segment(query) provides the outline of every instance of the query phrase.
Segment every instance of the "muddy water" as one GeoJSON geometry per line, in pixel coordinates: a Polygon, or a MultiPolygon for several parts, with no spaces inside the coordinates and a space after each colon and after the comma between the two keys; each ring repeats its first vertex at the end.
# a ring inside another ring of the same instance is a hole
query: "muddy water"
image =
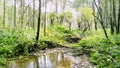
{"type": "Polygon", "coordinates": [[[67,53],[69,52],[65,53],[65,50],[62,51],[58,49],[54,50],[55,51],[51,50],[53,51],[50,50],[47,50],[47,51],[43,53],[44,52],[40,53],[42,52],[38,53],[40,52],[36,53],[35,53],[32,55],[26,56],[17,60],[16,60],[8,67],[11,68],[85,68],[87,67],[85,66],[90,66],[86,68],[91,68],[92,68],[87,59],[86,60],[86,56],[83,56],[79,58],[76,60],[75,57],[69,55],[71,54],[67,53]]]}

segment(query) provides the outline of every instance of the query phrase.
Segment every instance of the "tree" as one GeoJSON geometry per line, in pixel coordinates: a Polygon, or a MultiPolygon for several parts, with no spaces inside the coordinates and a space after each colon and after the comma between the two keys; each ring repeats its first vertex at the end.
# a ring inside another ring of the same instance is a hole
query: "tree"
{"type": "Polygon", "coordinates": [[[111,30],[111,34],[114,34],[115,32],[115,27],[117,31],[116,20],[116,9],[115,0],[111,0],[113,1],[110,1],[110,12],[111,10],[110,15],[110,22],[111,30]]]}
{"type": "Polygon", "coordinates": [[[119,34],[120,32],[120,0],[119,1],[119,6],[118,15],[118,19],[117,30],[117,34],[119,34]]]}
{"type": "Polygon", "coordinates": [[[57,14],[58,12],[58,0],[55,0],[56,3],[55,4],[56,10],[55,8],[57,14]]]}
{"type": "Polygon", "coordinates": [[[111,34],[115,33],[114,32],[114,24],[112,12],[112,2],[110,2],[110,12],[111,10],[110,15],[110,22],[111,30],[111,34]]]}
{"type": "Polygon", "coordinates": [[[71,27],[73,20],[73,14],[70,12],[64,12],[63,15],[64,15],[63,19],[64,17],[63,21],[64,19],[68,24],[69,31],[71,31],[71,27]]]}
{"type": "MultiPolygon", "coordinates": [[[[93,0],[92,5],[93,11],[93,15],[96,15],[95,8],[94,4],[95,0],[93,0]]],[[[95,30],[97,30],[97,22],[95,16],[94,18],[95,30]]]]}
{"type": "Polygon", "coordinates": [[[4,8],[3,15],[3,29],[5,26],[5,19],[6,15],[5,17],[6,13],[5,15],[6,6],[5,8],[6,0],[4,0],[4,5],[3,3],[4,8]]]}
{"type": "Polygon", "coordinates": [[[64,8],[65,10],[67,0],[63,0],[63,8],[62,8],[64,12],[64,8]]]}
{"type": "Polygon", "coordinates": [[[85,8],[81,8],[77,10],[78,15],[77,20],[77,24],[79,29],[84,31],[85,29],[87,32],[87,29],[91,30],[92,24],[94,19],[93,15],[93,11],[92,8],[88,7],[83,7],[85,8]]]}
{"type": "Polygon", "coordinates": [[[35,29],[35,0],[33,0],[33,29],[35,29]]]}
{"type": "Polygon", "coordinates": [[[16,0],[14,0],[14,27],[16,27],[16,0]]]}
{"type": "Polygon", "coordinates": [[[65,12],[62,12],[59,17],[60,19],[60,25],[61,23],[61,26],[64,21],[65,17],[65,12]]]}
{"type": "Polygon", "coordinates": [[[21,30],[23,28],[24,18],[24,5],[25,1],[23,0],[21,0],[21,30]]]}
{"type": "Polygon", "coordinates": [[[47,0],[45,0],[45,15],[44,19],[45,17],[44,22],[44,36],[46,36],[46,28],[47,18],[47,14],[46,10],[47,6],[47,0]]]}
{"type": "Polygon", "coordinates": [[[113,0],[113,20],[114,26],[116,29],[117,32],[117,26],[116,17],[117,19],[116,14],[116,2],[117,1],[113,0]]]}
{"type": "Polygon", "coordinates": [[[53,25],[54,25],[56,18],[57,20],[58,14],[55,12],[53,12],[49,14],[50,24],[53,25]]]}
{"type": "MultiPolygon", "coordinates": [[[[41,18],[41,0],[39,0],[39,12],[38,19],[38,23],[36,35],[36,40],[35,45],[39,44],[38,43],[39,39],[40,28],[41,18]]],[[[35,47],[36,47],[37,46],[35,46],[35,47]]]]}
{"type": "Polygon", "coordinates": [[[90,0],[75,0],[73,6],[73,7],[78,8],[81,6],[85,6],[83,5],[89,1],[90,0]]]}
{"type": "Polygon", "coordinates": [[[31,16],[29,15],[31,15],[30,10],[30,6],[28,4],[28,8],[26,12],[26,17],[27,15],[26,19],[27,21],[26,22],[26,26],[28,26],[29,28],[30,24],[30,20],[31,16]]]}
{"type": "Polygon", "coordinates": [[[95,16],[100,22],[101,25],[103,30],[106,37],[107,39],[108,37],[107,32],[105,28],[103,17],[102,13],[103,11],[101,7],[101,5],[100,0],[98,0],[98,6],[96,2],[94,2],[95,5],[97,9],[99,16],[100,17],[95,16]]]}
{"type": "MultiPolygon", "coordinates": [[[[95,9],[94,2],[92,2],[93,11],[93,15],[97,14],[95,13],[95,9]]],[[[96,31],[97,29],[97,22],[95,17],[94,17],[95,29],[96,31]]],[[[92,0],[94,1],[96,0],[92,0]]]]}

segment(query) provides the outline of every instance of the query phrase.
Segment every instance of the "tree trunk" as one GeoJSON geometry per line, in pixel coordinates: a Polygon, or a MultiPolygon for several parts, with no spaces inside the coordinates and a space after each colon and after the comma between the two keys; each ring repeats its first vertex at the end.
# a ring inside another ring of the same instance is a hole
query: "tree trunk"
{"type": "Polygon", "coordinates": [[[66,0],[63,0],[63,6],[62,10],[64,11],[64,10],[66,6],[66,0]]]}
{"type": "Polygon", "coordinates": [[[120,0],[119,1],[119,6],[118,15],[118,19],[117,30],[117,34],[119,34],[120,32],[120,0]]]}
{"type": "Polygon", "coordinates": [[[29,27],[30,25],[30,21],[29,23],[30,19],[30,8],[28,4],[28,10],[27,8],[26,13],[27,17],[26,15],[27,20],[26,25],[27,26],[29,27]]]}
{"type": "Polygon", "coordinates": [[[47,17],[46,9],[47,7],[47,0],[45,0],[45,15],[44,19],[45,17],[44,22],[44,36],[46,36],[46,29],[47,17]]]}
{"type": "Polygon", "coordinates": [[[60,25],[62,25],[64,17],[63,19],[62,15],[60,18],[60,25]]]}
{"type": "Polygon", "coordinates": [[[21,28],[22,30],[23,18],[23,0],[21,0],[21,21],[20,19],[21,23],[21,28]]]}
{"type": "Polygon", "coordinates": [[[108,23],[109,18],[108,15],[109,11],[106,10],[110,10],[108,8],[108,2],[109,1],[105,0],[105,9],[104,7],[105,13],[105,20],[106,24],[105,22],[105,27],[108,28],[108,25],[109,21],[108,23]]]}
{"type": "Polygon", "coordinates": [[[117,31],[116,22],[116,5],[115,0],[113,0],[113,22],[114,30],[115,32],[115,27],[117,31]]]}
{"type": "Polygon", "coordinates": [[[24,18],[24,2],[26,1],[22,0],[21,1],[21,30],[23,28],[24,18]]]}
{"type": "Polygon", "coordinates": [[[71,23],[69,23],[69,31],[71,31],[71,23]]]}
{"type": "Polygon", "coordinates": [[[16,27],[16,0],[14,0],[14,27],[16,27]]]}
{"type": "Polygon", "coordinates": [[[35,0],[33,0],[33,29],[35,29],[35,0]]]}
{"type": "Polygon", "coordinates": [[[96,6],[97,10],[100,17],[100,18],[99,17],[96,17],[99,20],[103,30],[107,39],[108,38],[107,32],[104,25],[103,16],[102,16],[102,10],[100,5],[100,0],[98,0],[98,2],[99,4],[97,5],[95,1],[95,6],[96,6]],[[99,6],[98,6],[99,5],[99,6]]]}
{"type": "Polygon", "coordinates": [[[4,0],[4,5],[3,3],[4,8],[3,15],[3,28],[5,28],[5,8],[6,0],[4,0]]]}
{"type": "Polygon", "coordinates": [[[58,13],[58,0],[56,0],[56,4],[55,5],[56,9],[56,13],[58,13]]]}
{"type": "Polygon", "coordinates": [[[111,30],[111,34],[114,34],[114,25],[113,21],[112,8],[112,2],[110,2],[110,12],[111,10],[110,15],[110,22],[111,30]]]}
{"type": "Polygon", "coordinates": [[[39,0],[39,10],[38,23],[36,36],[36,40],[35,44],[38,44],[39,39],[40,29],[41,17],[41,0],[39,0]]]}
{"type": "MultiPolygon", "coordinates": [[[[95,15],[95,5],[94,5],[95,0],[93,0],[94,2],[92,3],[93,9],[93,15],[95,15]]],[[[96,31],[97,29],[97,25],[96,18],[94,17],[95,29],[96,31]]]]}

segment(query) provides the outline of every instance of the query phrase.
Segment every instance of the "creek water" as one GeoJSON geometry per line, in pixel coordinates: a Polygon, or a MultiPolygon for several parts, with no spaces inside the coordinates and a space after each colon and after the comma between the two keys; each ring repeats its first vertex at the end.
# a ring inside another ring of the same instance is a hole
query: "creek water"
{"type": "MultiPolygon", "coordinates": [[[[85,60],[85,62],[87,61],[88,62],[85,57],[75,60],[75,57],[71,56],[70,55],[63,52],[65,50],[61,51],[57,49],[57,51],[54,51],[50,52],[50,51],[43,53],[39,53],[41,54],[37,53],[33,55],[26,56],[17,60],[16,60],[8,67],[11,68],[82,68],[80,67],[75,67],[74,64],[79,62],[79,61],[77,61],[82,59],[82,61],[80,61],[81,62],[86,65],[87,64],[82,62],[84,62],[83,60],[85,60]]],[[[87,63],[88,66],[90,64],[88,63],[87,63]]],[[[87,67],[82,67],[85,68],[87,67]]]]}

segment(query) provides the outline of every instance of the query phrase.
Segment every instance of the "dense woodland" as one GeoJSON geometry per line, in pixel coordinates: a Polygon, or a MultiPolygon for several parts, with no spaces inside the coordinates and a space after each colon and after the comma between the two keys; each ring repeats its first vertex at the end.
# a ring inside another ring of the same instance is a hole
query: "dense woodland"
{"type": "Polygon", "coordinates": [[[24,56],[36,51],[43,50],[51,48],[60,47],[66,47],[71,48],[76,50],[76,55],[79,56],[86,54],[89,58],[90,63],[94,65],[95,67],[96,68],[119,68],[120,66],[120,0],[0,0],[0,68],[4,68],[8,63],[8,59],[17,58],[21,58],[19,57],[24,56]]]}

